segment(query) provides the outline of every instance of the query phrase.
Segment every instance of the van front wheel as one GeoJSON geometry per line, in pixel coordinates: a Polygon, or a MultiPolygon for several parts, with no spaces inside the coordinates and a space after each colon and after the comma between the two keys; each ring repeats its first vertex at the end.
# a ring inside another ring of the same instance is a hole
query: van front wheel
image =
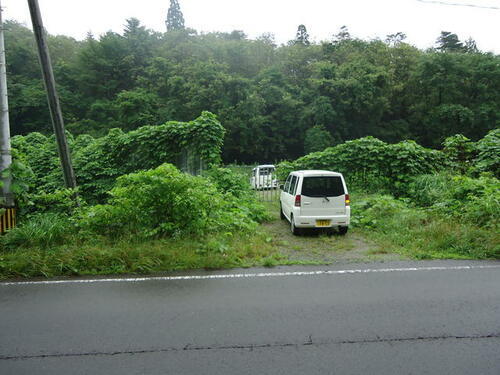
{"type": "Polygon", "coordinates": [[[286,218],[283,212],[283,210],[281,204],[280,205],[280,218],[281,220],[285,220],[286,218]]]}

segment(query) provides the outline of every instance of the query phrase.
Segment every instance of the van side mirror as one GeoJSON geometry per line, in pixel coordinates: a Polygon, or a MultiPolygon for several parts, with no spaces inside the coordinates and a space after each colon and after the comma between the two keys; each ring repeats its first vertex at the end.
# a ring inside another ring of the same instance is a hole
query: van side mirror
{"type": "Polygon", "coordinates": [[[284,190],[284,184],[280,184],[279,186],[280,190],[284,190]]]}

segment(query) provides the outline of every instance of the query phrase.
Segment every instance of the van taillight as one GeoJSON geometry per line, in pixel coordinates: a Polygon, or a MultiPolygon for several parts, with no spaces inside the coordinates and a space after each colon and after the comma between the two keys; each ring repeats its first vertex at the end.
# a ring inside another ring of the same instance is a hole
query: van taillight
{"type": "Polygon", "coordinates": [[[301,207],[301,195],[296,195],[295,200],[295,207],[301,207]]]}
{"type": "Polygon", "coordinates": [[[350,198],[349,194],[345,194],[345,206],[350,206],[350,198]]]}

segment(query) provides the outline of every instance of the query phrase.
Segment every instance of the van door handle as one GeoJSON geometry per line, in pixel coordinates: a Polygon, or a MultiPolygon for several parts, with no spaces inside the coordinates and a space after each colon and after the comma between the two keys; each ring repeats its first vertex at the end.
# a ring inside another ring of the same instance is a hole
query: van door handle
{"type": "Polygon", "coordinates": [[[303,202],[304,205],[311,205],[311,202],[303,202]]]}

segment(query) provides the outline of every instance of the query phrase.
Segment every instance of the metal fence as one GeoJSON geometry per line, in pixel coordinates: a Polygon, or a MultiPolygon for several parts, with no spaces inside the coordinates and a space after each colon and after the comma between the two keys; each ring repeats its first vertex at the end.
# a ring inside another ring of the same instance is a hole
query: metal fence
{"type": "Polygon", "coordinates": [[[262,173],[261,171],[254,169],[250,177],[250,185],[256,192],[258,199],[263,202],[271,202],[279,200],[280,192],[280,185],[284,182],[280,182],[275,176],[274,172],[266,172],[262,173]]]}
{"type": "Polygon", "coordinates": [[[258,189],[256,189],[256,193],[259,200],[263,202],[274,202],[279,200],[280,195],[281,191],[278,186],[278,188],[258,189]]]}
{"type": "Polygon", "coordinates": [[[177,166],[182,172],[187,173],[193,175],[200,175],[206,168],[206,163],[201,159],[200,155],[193,150],[189,149],[184,149],[180,154],[177,161],[177,166]]]}

